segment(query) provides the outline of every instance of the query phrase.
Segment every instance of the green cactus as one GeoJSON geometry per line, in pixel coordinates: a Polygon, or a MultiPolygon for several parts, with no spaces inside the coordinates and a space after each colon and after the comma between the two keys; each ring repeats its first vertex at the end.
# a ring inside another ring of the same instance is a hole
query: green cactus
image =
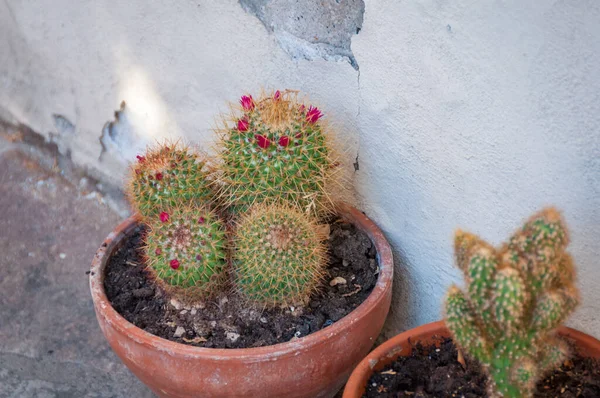
{"type": "Polygon", "coordinates": [[[459,347],[481,362],[490,375],[490,396],[510,398],[524,398],[532,396],[536,383],[546,371],[560,364],[568,354],[568,346],[556,336],[555,330],[575,308],[579,301],[579,293],[574,284],[575,274],[572,258],[565,251],[568,241],[566,227],[558,211],[549,207],[536,214],[498,251],[474,235],[458,231],[455,238],[455,254],[458,267],[463,271],[467,286],[465,292],[452,285],[446,298],[446,323],[459,347]]]}
{"type": "Polygon", "coordinates": [[[208,297],[214,293],[220,288],[226,277],[226,259],[227,255],[226,246],[227,241],[225,227],[218,215],[204,206],[179,206],[160,213],[150,224],[150,229],[145,237],[145,246],[144,251],[149,272],[169,294],[189,302],[208,297]]]}
{"type": "Polygon", "coordinates": [[[200,204],[214,199],[214,195],[210,186],[206,162],[199,154],[193,152],[188,148],[176,143],[166,143],[148,149],[144,156],[137,156],[137,160],[130,168],[127,196],[135,211],[139,213],[144,220],[155,218],[160,212],[169,207],[174,207],[184,203],[200,204]]]}
{"type": "Polygon", "coordinates": [[[233,263],[235,270],[236,284],[242,295],[255,304],[267,307],[304,304],[316,288],[323,276],[326,263],[325,250],[318,232],[318,227],[310,218],[290,205],[272,205],[262,204],[252,208],[250,212],[244,215],[237,226],[235,241],[235,251],[233,255],[233,263]]]}
{"type": "Polygon", "coordinates": [[[295,204],[313,214],[321,214],[331,209],[331,203],[327,192],[336,181],[337,171],[332,149],[328,144],[328,135],[319,121],[322,115],[320,110],[314,107],[307,107],[297,101],[297,94],[290,90],[282,92],[278,91],[270,95],[264,95],[256,101],[250,96],[243,96],[240,101],[242,114],[234,117],[223,131],[220,146],[220,195],[226,206],[230,206],[234,212],[243,212],[253,204],[268,201],[286,201],[295,204]]]}

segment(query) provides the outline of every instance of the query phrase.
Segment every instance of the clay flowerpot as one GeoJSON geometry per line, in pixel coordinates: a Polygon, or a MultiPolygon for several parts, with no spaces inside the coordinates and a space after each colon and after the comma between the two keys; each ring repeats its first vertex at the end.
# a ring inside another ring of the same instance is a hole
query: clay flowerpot
{"type": "MultiPolygon", "coordinates": [[[[450,333],[442,320],[420,326],[402,333],[388,340],[374,350],[361,361],[350,377],[344,391],[343,398],[360,398],[365,392],[367,383],[374,372],[379,371],[389,365],[401,356],[409,356],[412,351],[412,344],[420,342],[426,345],[435,343],[437,337],[451,337],[450,333]]],[[[600,358],[600,341],[582,332],[566,327],[559,327],[558,332],[561,336],[573,341],[577,349],[582,356],[600,358]]]]}
{"type": "Polygon", "coordinates": [[[160,397],[289,397],[332,397],[343,385],[354,367],[370,350],[382,327],[390,306],[393,271],[392,251],[383,234],[373,222],[356,209],[344,204],[339,204],[339,215],[369,235],[377,250],[379,273],[376,285],[367,299],[352,312],[332,325],[312,334],[294,341],[264,347],[244,349],[212,349],[179,344],[150,334],[130,323],[115,311],[106,297],[103,284],[105,267],[110,257],[119,246],[123,244],[136,228],[136,222],[130,218],[117,227],[107,238],[93,259],[90,276],[90,287],[98,322],[108,342],[119,357],[134,374],[160,397]]]}

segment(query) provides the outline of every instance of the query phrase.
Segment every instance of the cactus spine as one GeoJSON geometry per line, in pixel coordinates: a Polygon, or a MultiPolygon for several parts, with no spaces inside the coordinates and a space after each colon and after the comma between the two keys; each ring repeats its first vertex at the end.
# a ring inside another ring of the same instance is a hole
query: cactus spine
{"type": "Polygon", "coordinates": [[[256,206],[247,214],[242,217],[237,228],[235,240],[236,247],[233,257],[236,279],[236,284],[243,295],[252,303],[264,306],[272,306],[297,305],[306,302],[310,295],[317,287],[323,276],[326,263],[325,250],[318,235],[316,224],[292,206],[263,204],[256,206]]]}
{"type": "Polygon", "coordinates": [[[327,193],[336,173],[332,150],[327,143],[328,137],[324,128],[319,121],[322,115],[320,110],[312,106],[308,107],[298,101],[296,93],[292,91],[276,92],[256,100],[249,96],[243,96],[241,100],[241,115],[235,117],[227,123],[228,127],[223,132],[220,147],[220,196],[226,204],[238,212],[246,211],[252,204],[268,201],[287,201],[313,213],[318,214],[332,207],[327,193]]]}
{"type": "Polygon", "coordinates": [[[224,225],[217,215],[204,206],[180,206],[161,212],[150,225],[150,229],[145,238],[145,249],[146,263],[150,272],[168,293],[185,301],[191,301],[208,297],[217,291],[226,276],[226,238],[224,225]]]}
{"type": "Polygon", "coordinates": [[[145,219],[154,219],[159,213],[167,208],[177,206],[183,203],[189,203],[198,204],[212,200],[214,195],[210,187],[206,162],[200,155],[181,145],[173,143],[166,143],[148,149],[145,155],[137,157],[137,161],[131,166],[127,194],[130,202],[135,210],[145,219]]]}
{"type": "Polygon", "coordinates": [[[574,284],[575,272],[571,257],[565,251],[568,241],[567,230],[560,214],[554,209],[548,208],[536,214],[498,251],[474,235],[460,231],[455,235],[455,254],[458,267],[463,271],[467,287],[464,292],[454,285],[449,290],[446,301],[446,322],[458,346],[480,361],[490,374],[490,395],[508,398],[523,398],[532,396],[536,383],[546,371],[560,364],[568,353],[568,346],[555,335],[554,331],[577,306],[579,299],[578,291],[574,284]]]}

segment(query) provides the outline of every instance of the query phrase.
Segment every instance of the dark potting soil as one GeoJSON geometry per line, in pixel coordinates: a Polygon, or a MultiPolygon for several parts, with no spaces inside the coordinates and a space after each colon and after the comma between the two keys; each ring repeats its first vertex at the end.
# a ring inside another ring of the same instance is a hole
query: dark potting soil
{"type": "MultiPolygon", "coordinates": [[[[412,354],[407,357],[400,357],[391,365],[372,375],[367,385],[367,390],[363,397],[371,398],[396,397],[427,398],[467,398],[486,397],[486,378],[478,362],[465,358],[466,369],[457,360],[457,350],[451,338],[440,339],[440,346],[434,345],[424,346],[419,343],[414,344],[412,354]]],[[[534,398],[576,398],[600,398],[600,361],[576,355],[537,384],[534,398]]]]}
{"type": "Polygon", "coordinates": [[[331,232],[328,242],[329,265],[321,289],[305,307],[280,309],[250,309],[236,293],[222,294],[211,300],[189,307],[167,297],[148,276],[141,255],[141,230],[139,230],[114,252],[107,265],[104,285],[107,297],[117,312],[130,322],[152,334],[175,342],[210,348],[244,348],[265,346],[289,341],[315,332],[329,326],[351,312],[367,298],[377,281],[378,267],[376,260],[376,250],[367,235],[350,224],[338,221],[331,224],[331,232]],[[329,283],[334,279],[343,283],[329,283]]]}

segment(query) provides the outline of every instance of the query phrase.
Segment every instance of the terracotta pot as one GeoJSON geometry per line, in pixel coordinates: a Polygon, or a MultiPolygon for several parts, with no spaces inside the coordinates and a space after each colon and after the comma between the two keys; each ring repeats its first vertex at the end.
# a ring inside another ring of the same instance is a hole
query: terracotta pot
{"type": "MultiPolygon", "coordinates": [[[[369,379],[373,373],[382,369],[396,360],[399,356],[406,356],[410,355],[412,351],[412,347],[408,340],[413,344],[420,341],[425,344],[435,343],[435,337],[450,337],[450,333],[443,321],[439,321],[420,326],[402,333],[388,340],[370,353],[361,361],[350,377],[347,383],[344,391],[343,398],[360,398],[366,390],[366,386],[369,379]]],[[[561,327],[557,330],[560,335],[573,341],[579,353],[584,356],[589,357],[600,358],[600,341],[582,332],[566,327],[561,327]]]]}
{"type": "Polygon", "coordinates": [[[264,347],[244,349],[216,349],[188,346],[157,337],[131,324],[115,311],[106,297],[103,284],[105,267],[110,257],[135,229],[137,223],[130,218],[117,227],[107,238],[93,259],[90,277],[90,287],[98,322],[111,347],[130,370],[160,397],[304,397],[332,397],[343,385],[354,367],[370,350],[382,327],[390,306],[393,272],[392,252],[383,234],[373,222],[356,209],[340,203],[338,214],[369,235],[378,252],[379,275],[376,285],[367,299],[356,309],[333,325],[294,341],[264,347]]]}

